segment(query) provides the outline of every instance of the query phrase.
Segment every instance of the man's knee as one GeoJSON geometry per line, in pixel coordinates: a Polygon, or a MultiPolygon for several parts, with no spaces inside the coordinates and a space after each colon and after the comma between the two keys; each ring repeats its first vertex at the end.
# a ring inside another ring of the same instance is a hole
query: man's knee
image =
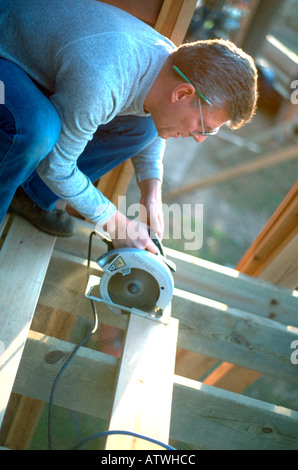
{"type": "Polygon", "coordinates": [[[9,158],[10,153],[13,157],[16,153],[20,164],[32,164],[34,168],[53,148],[58,141],[61,129],[61,120],[56,110],[49,101],[45,106],[37,106],[32,107],[31,111],[27,118],[24,116],[15,116],[11,110],[3,106],[0,111],[0,119],[1,129],[0,138],[2,141],[0,145],[4,153],[3,158],[9,158]]]}

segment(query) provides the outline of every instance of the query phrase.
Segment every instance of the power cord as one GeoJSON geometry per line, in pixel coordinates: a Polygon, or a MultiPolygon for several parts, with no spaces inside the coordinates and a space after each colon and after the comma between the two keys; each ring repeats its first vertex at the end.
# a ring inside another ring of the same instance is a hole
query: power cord
{"type": "MultiPolygon", "coordinates": [[[[52,450],[52,420],[53,408],[54,394],[59,380],[62,374],[73,358],[76,354],[80,347],[97,331],[98,327],[98,315],[95,303],[92,299],[90,299],[94,317],[94,325],[92,329],[75,347],[69,357],[61,368],[56,377],[51,390],[49,403],[48,418],[48,444],[49,450],[52,450]]],[[[88,270],[87,275],[89,274],[91,258],[92,238],[95,232],[91,232],[89,236],[88,253],[88,259],[87,266],[88,270]]]]}
{"type": "MultiPolygon", "coordinates": [[[[92,329],[75,347],[69,357],[65,362],[58,373],[53,384],[50,395],[48,415],[48,444],[49,450],[53,450],[52,439],[52,419],[54,398],[54,394],[59,380],[64,371],[76,354],[79,349],[97,330],[99,325],[98,320],[98,315],[95,303],[92,299],[90,299],[94,317],[94,325],[92,329]]],[[[87,443],[93,440],[111,435],[128,435],[142,439],[159,445],[167,450],[176,450],[175,448],[159,441],[143,435],[134,432],[118,430],[117,431],[112,430],[96,433],[80,441],[72,450],[77,450],[84,446],[87,443]]],[[[92,239],[96,232],[94,231],[90,233],[88,246],[87,275],[88,276],[90,268],[92,245],[92,239]]]]}
{"type": "Polygon", "coordinates": [[[93,440],[104,437],[108,437],[110,435],[126,435],[139,438],[159,445],[164,448],[168,450],[176,450],[175,448],[170,446],[155,439],[145,436],[139,434],[134,432],[117,430],[112,430],[110,431],[105,431],[97,433],[94,434],[82,440],[75,446],[74,446],[72,450],[77,450],[87,443],[93,440]]]}

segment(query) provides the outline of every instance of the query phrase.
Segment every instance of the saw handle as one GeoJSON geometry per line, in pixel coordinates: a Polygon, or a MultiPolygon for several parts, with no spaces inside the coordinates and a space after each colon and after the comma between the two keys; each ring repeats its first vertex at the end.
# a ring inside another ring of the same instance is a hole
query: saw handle
{"type": "MultiPolygon", "coordinates": [[[[150,236],[150,237],[155,244],[159,250],[161,256],[162,256],[165,263],[171,271],[175,272],[176,271],[176,267],[175,263],[167,259],[164,253],[162,245],[157,235],[149,228],[148,227],[148,232],[150,236]]],[[[108,252],[109,252],[115,249],[113,244],[110,240],[103,238],[102,240],[105,242],[108,248],[108,252]]]]}
{"type": "Polygon", "coordinates": [[[153,229],[148,228],[148,232],[151,239],[157,247],[158,248],[161,255],[164,256],[163,248],[161,242],[158,237],[152,230],[153,229]]]}
{"type": "MultiPolygon", "coordinates": [[[[148,232],[151,239],[157,247],[158,248],[161,255],[164,256],[163,248],[161,243],[157,235],[148,227],[148,232]]],[[[112,241],[105,238],[102,238],[102,239],[107,246],[109,251],[113,250],[115,248],[112,241]]]]}
{"type": "Polygon", "coordinates": [[[108,252],[114,249],[114,246],[112,241],[105,238],[102,239],[107,246],[108,250],[108,252]]]}

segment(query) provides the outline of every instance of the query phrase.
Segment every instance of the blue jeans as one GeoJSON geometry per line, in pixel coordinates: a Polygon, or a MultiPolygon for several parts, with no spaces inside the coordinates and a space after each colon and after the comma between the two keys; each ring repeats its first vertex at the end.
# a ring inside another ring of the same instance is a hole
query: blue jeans
{"type": "MultiPolygon", "coordinates": [[[[52,210],[58,198],[45,184],[36,173],[35,169],[40,161],[48,155],[58,141],[61,128],[60,117],[48,98],[48,93],[35,84],[21,68],[9,61],[0,59],[0,80],[4,83],[5,97],[4,104],[0,104],[0,222],[1,222],[18,187],[22,186],[24,190],[35,203],[44,210],[52,210]]],[[[107,124],[100,126],[77,161],[78,167],[93,182],[121,163],[137,154],[151,143],[157,137],[157,132],[151,117],[119,116],[107,124]]]]}

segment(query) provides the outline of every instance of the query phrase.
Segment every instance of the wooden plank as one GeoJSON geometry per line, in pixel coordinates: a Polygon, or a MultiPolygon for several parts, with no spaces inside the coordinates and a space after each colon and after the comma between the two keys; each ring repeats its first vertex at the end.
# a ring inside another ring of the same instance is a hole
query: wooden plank
{"type": "MultiPolygon", "coordinates": [[[[80,219],[76,219],[76,231],[72,237],[58,237],[56,241],[55,250],[69,254],[75,255],[87,260],[88,254],[88,243],[90,234],[94,231],[94,224],[88,221],[80,219]]],[[[93,237],[92,242],[92,255],[94,260],[99,256],[107,251],[107,246],[102,240],[97,237],[93,237]]]]}
{"type": "Polygon", "coordinates": [[[41,288],[55,242],[55,238],[38,230],[23,219],[16,217],[15,218],[0,253],[0,284],[1,288],[0,311],[0,350],[1,354],[0,367],[1,399],[0,408],[0,425],[1,425],[22,354],[41,288]]]}
{"type": "MultiPolygon", "coordinates": [[[[168,326],[136,315],[130,315],[119,371],[109,426],[109,430],[122,430],[134,432],[160,441],[167,444],[169,436],[173,382],[176,347],[178,330],[178,321],[172,318],[168,326]]],[[[160,446],[141,439],[129,436],[113,435],[107,439],[106,450],[133,450],[160,449],[160,446]]]]}
{"type": "MultiPolygon", "coordinates": [[[[298,443],[297,433],[298,419],[296,411],[277,406],[205,385],[199,382],[175,376],[171,417],[170,438],[204,449],[297,449],[298,443]]],[[[106,419],[112,404],[114,383],[116,378],[118,360],[105,354],[82,347],[68,369],[66,374],[62,375],[55,393],[55,403],[63,407],[106,419]],[[78,373],[81,378],[78,383],[78,373]]],[[[46,402],[49,400],[49,391],[57,374],[66,358],[73,348],[71,344],[30,331],[14,386],[15,392],[32,396],[46,402]]],[[[158,395],[149,398],[157,401],[160,395],[160,389],[158,395]]]]}
{"type": "MultiPolygon", "coordinates": [[[[252,277],[235,270],[173,250],[165,248],[166,256],[175,262],[178,270],[174,274],[175,287],[228,304],[229,306],[244,310],[293,326],[298,326],[297,309],[297,300],[292,291],[252,277]]],[[[87,247],[89,233],[88,228],[80,234],[81,227],[78,223],[78,239],[73,238],[67,244],[61,239],[57,240],[43,288],[41,294],[41,303],[73,313],[81,308],[86,311],[81,304],[87,302],[82,297],[86,283],[87,247]],[[86,257],[75,256],[74,253],[82,254],[86,257]],[[68,251],[72,256],[68,257],[64,250],[68,251]]],[[[106,251],[106,245],[95,237],[92,258],[94,260],[106,251]]],[[[93,274],[99,274],[99,271],[92,271],[93,274]]],[[[96,263],[92,263],[92,267],[97,267],[96,263]]]]}
{"type": "Polygon", "coordinates": [[[229,308],[226,304],[221,303],[176,289],[174,291],[175,299],[172,303],[172,315],[179,320],[179,326],[178,346],[208,356],[213,357],[293,382],[298,384],[298,369],[290,360],[291,349],[290,344],[297,338],[298,328],[290,326],[283,325],[278,322],[264,318],[254,314],[233,308],[229,308]]]}
{"type": "Polygon", "coordinates": [[[274,258],[269,265],[266,266],[260,275],[261,279],[267,280],[274,283],[282,286],[289,287],[294,289],[298,289],[298,255],[297,257],[298,249],[298,227],[293,231],[294,235],[291,233],[288,238],[283,245],[284,247],[274,258]]]}
{"type": "Polygon", "coordinates": [[[120,209],[119,205],[118,196],[125,194],[128,185],[130,181],[133,174],[133,166],[131,160],[127,160],[127,161],[118,166],[117,167],[101,177],[97,185],[97,188],[113,203],[120,209]]]}
{"type": "Polygon", "coordinates": [[[6,214],[3,219],[0,225],[0,237],[1,237],[3,232],[4,232],[6,225],[9,219],[9,214],[6,214]]]}
{"type": "MultiPolygon", "coordinates": [[[[258,236],[239,262],[237,267],[240,271],[277,284],[294,289],[298,286],[297,232],[298,200],[298,183],[297,181],[274,213],[258,236]]],[[[249,371],[245,374],[243,370],[231,364],[224,362],[206,379],[206,383],[224,388],[233,391],[241,391],[260,377],[260,374],[253,371],[249,371]],[[242,386],[240,378],[242,376],[242,386]]],[[[289,323],[295,325],[295,321],[289,323]]]]}
{"type": "Polygon", "coordinates": [[[185,0],[182,5],[170,38],[177,47],[183,42],[190,23],[192,19],[197,3],[197,0],[185,0]]]}
{"type": "MultiPolygon", "coordinates": [[[[8,415],[6,414],[1,434],[2,444],[11,449],[18,450],[27,449],[30,444],[32,438],[36,427],[42,414],[44,407],[44,402],[24,396],[18,396],[18,406],[12,406],[10,400],[8,409],[11,407],[15,409],[11,420],[8,419],[8,415]],[[5,433],[5,427],[9,429],[5,433]]],[[[54,335],[64,340],[70,339],[77,320],[76,316],[72,315],[56,309],[42,309],[38,303],[31,326],[34,330],[49,336],[54,335]]]]}
{"type": "Polygon", "coordinates": [[[262,272],[271,262],[274,258],[281,250],[281,246],[291,233],[295,234],[293,230],[297,229],[298,206],[298,181],[297,181],[267,223],[250,247],[241,259],[237,265],[237,270],[259,278],[262,272]]]}
{"type": "MultiPolygon", "coordinates": [[[[298,326],[297,305],[297,298],[290,289],[278,286],[264,280],[257,279],[242,273],[237,270],[226,267],[170,249],[165,248],[165,253],[168,258],[175,262],[177,269],[174,275],[175,286],[180,289],[206,297],[226,304],[233,307],[275,320],[286,325],[298,326]]],[[[295,256],[291,255],[293,259],[296,260],[295,256]]]]}
{"type": "Polygon", "coordinates": [[[156,22],[157,18],[163,2],[163,0],[151,0],[148,2],[141,2],[138,0],[99,0],[112,5],[113,5],[126,11],[136,17],[149,24],[153,26],[156,22]]]}
{"type": "Polygon", "coordinates": [[[155,29],[165,36],[172,40],[178,47],[183,40],[186,33],[194,12],[197,2],[196,0],[164,0],[159,16],[155,25],[155,29]]]}
{"type": "Polygon", "coordinates": [[[243,396],[176,376],[175,381],[173,400],[173,409],[171,427],[171,438],[186,442],[201,449],[222,450],[298,450],[298,412],[243,396]]]}
{"type": "MultiPolygon", "coordinates": [[[[118,358],[84,347],[81,347],[67,368],[67,373],[62,374],[53,400],[56,405],[94,416],[99,416],[107,420],[113,397],[113,390],[117,373],[118,358]]],[[[74,348],[73,344],[29,330],[28,338],[13,388],[14,392],[45,402],[49,401],[51,388],[60,369],[74,348]]]]}
{"type": "Polygon", "coordinates": [[[248,8],[243,18],[242,18],[240,27],[236,35],[234,42],[240,47],[241,47],[244,40],[248,32],[254,17],[255,13],[260,2],[260,0],[250,0],[248,8]]]}
{"type": "MultiPolygon", "coordinates": [[[[297,312],[298,297],[290,290],[272,286],[274,295],[270,295],[270,284],[263,282],[264,291],[260,290],[258,294],[260,301],[259,309],[257,314],[243,310],[256,303],[254,293],[250,302],[248,293],[258,282],[249,276],[248,287],[243,281],[234,291],[241,300],[241,294],[246,295],[246,304],[241,303],[243,309],[231,308],[228,303],[220,302],[175,288],[172,303],[172,316],[180,320],[180,328],[178,338],[178,347],[201,354],[230,361],[239,365],[287,379],[296,380],[297,372],[293,365],[289,364],[290,344],[295,338],[296,326],[286,320],[284,324],[273,321],[261,312],[262,306],[267,313],[269,298],[272,302],[272,312],[281,312],[289,307],[293,320],[297,312]],[[266,294],[263,300],[262,291],[266,294]],[[249,284],[252,279],[253,285],[249,284]]],[[[84,297],[86,282],[84,266],[76,265],[72,262],[64,263],[63,259],[53,258],[50,265],[39,300],[45,305],[82,315],[90,316],[90,304],[84,297]]],[[[101,322],[125,330],[127,319],[127,315],[117,316],[102,305],[99,309],[101,322]]],[[[225,296],[229,301],[229,290],[225,296]]],[[[212,286],[212,276],[208,281],[212,286]]],[[[226,284],[222,280],[224,289],[226,284]]],[[[216,283],[220,284],[218,277],[216,283]]]]}

